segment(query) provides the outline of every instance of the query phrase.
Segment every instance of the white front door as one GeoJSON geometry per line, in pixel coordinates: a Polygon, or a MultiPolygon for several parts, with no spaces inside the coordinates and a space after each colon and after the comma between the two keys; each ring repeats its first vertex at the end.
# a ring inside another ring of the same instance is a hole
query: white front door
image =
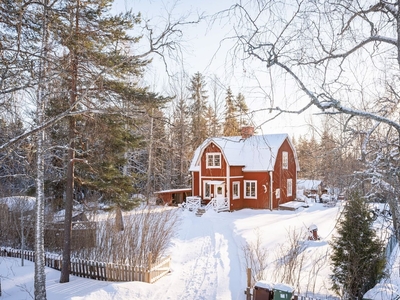
{"type": "Polygon", "coordinates": [[[223,185],[215,185],[214,188],[214,193],[216,198],[219,197],[225,197],[225,184],[221,184],[223,185]]]}

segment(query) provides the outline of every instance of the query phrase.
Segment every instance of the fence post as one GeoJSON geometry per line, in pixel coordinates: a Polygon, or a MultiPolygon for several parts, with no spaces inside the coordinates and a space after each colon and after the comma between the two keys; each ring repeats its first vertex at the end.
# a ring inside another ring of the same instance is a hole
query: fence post
{"type": "Polygon", "coordinates": [[[246,300],[250,300],[252,299],[251,288],[251,268],[247,268],[247,287],[245,292],[246,296],[246,300]]]}
{"type": "Polygon", "coordinates": [[[152,252],[149,252],[148,257],[148,269],[146,273],[147,273],[146,276],[147,274],[146,282],[149,283],[151,282],[151,277],[152,261],[152,252]]]}

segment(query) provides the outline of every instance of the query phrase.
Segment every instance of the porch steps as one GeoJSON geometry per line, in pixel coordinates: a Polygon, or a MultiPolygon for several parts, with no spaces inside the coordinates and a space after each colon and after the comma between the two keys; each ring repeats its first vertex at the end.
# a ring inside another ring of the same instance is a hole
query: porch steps
{"type": "Polygon", "coordinates": [[[196,216],[201,217],[206,211],[206,209],[204,208],[197,208],[197,210],[195,214],[196,216]]]}

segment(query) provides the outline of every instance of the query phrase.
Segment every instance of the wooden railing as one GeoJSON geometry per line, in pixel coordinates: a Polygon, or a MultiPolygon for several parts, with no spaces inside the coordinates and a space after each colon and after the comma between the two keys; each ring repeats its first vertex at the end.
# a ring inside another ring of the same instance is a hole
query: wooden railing
{"type": "Polygon", "coordinates": [[[186,203],[184,203],[183,207],[192,211],[193,209],[193,211],[197,210],[197,208],[201,207],[201,198],[197,196],[188,196],[190,197],[186,197],[186,203]]]}
{"type": "MultiPolygon", "coordinates": [[[[170,256],[157,260],[153,263],[151,263],[152,259],[150,253],[148,267],[140,267],[134,266],[100,262],[73,258],[71,260],[71,268],[70,273],[76,276],[98,280],[107,281],[140,281],[149,283],[153,283],[170,272],[170,266],[171,258],[170,256]]],[[[35,259],[35,255],[34,251],[22,251],[18,249],[8,248],[0,248],[0,256],[7,257],[21,258],[23,254],[25,260],[34,261],[35,259]]],[[[45,254],[45,266],[58,270],[61,270],[62,262],[62,257],[59,255],[49,254],[45,254]]]]}
{"type": "Polygon", "coordinates": [[[210,208],[214,209],[214,211],[218,212],[225,211],[229,210],[228,199],[229,198],[223,197],[216,197],[218,198],[213,198],[206,206],[206,210],[210,209],[210,208]]]}

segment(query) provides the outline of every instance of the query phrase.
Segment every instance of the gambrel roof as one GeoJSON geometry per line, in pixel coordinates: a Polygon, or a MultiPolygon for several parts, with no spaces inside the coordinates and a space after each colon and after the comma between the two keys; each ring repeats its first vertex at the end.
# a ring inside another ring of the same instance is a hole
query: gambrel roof
{"type": "Polygon", "coordinates": [[[189,171],[200,171],[200,159],[206,147],[212,143],[216,145],[221,150],[222,154],[226,161],[231,166],[243,166],[243,171],[273,171],[279,149],[287,138],[294,153],[295,151],[293,146],[290,141],[287,134],[270,134],[266,135],[254,135],[245,139],[240,136],[226,137],[210,138],[206,140],[196,149],[189,171]]]}

